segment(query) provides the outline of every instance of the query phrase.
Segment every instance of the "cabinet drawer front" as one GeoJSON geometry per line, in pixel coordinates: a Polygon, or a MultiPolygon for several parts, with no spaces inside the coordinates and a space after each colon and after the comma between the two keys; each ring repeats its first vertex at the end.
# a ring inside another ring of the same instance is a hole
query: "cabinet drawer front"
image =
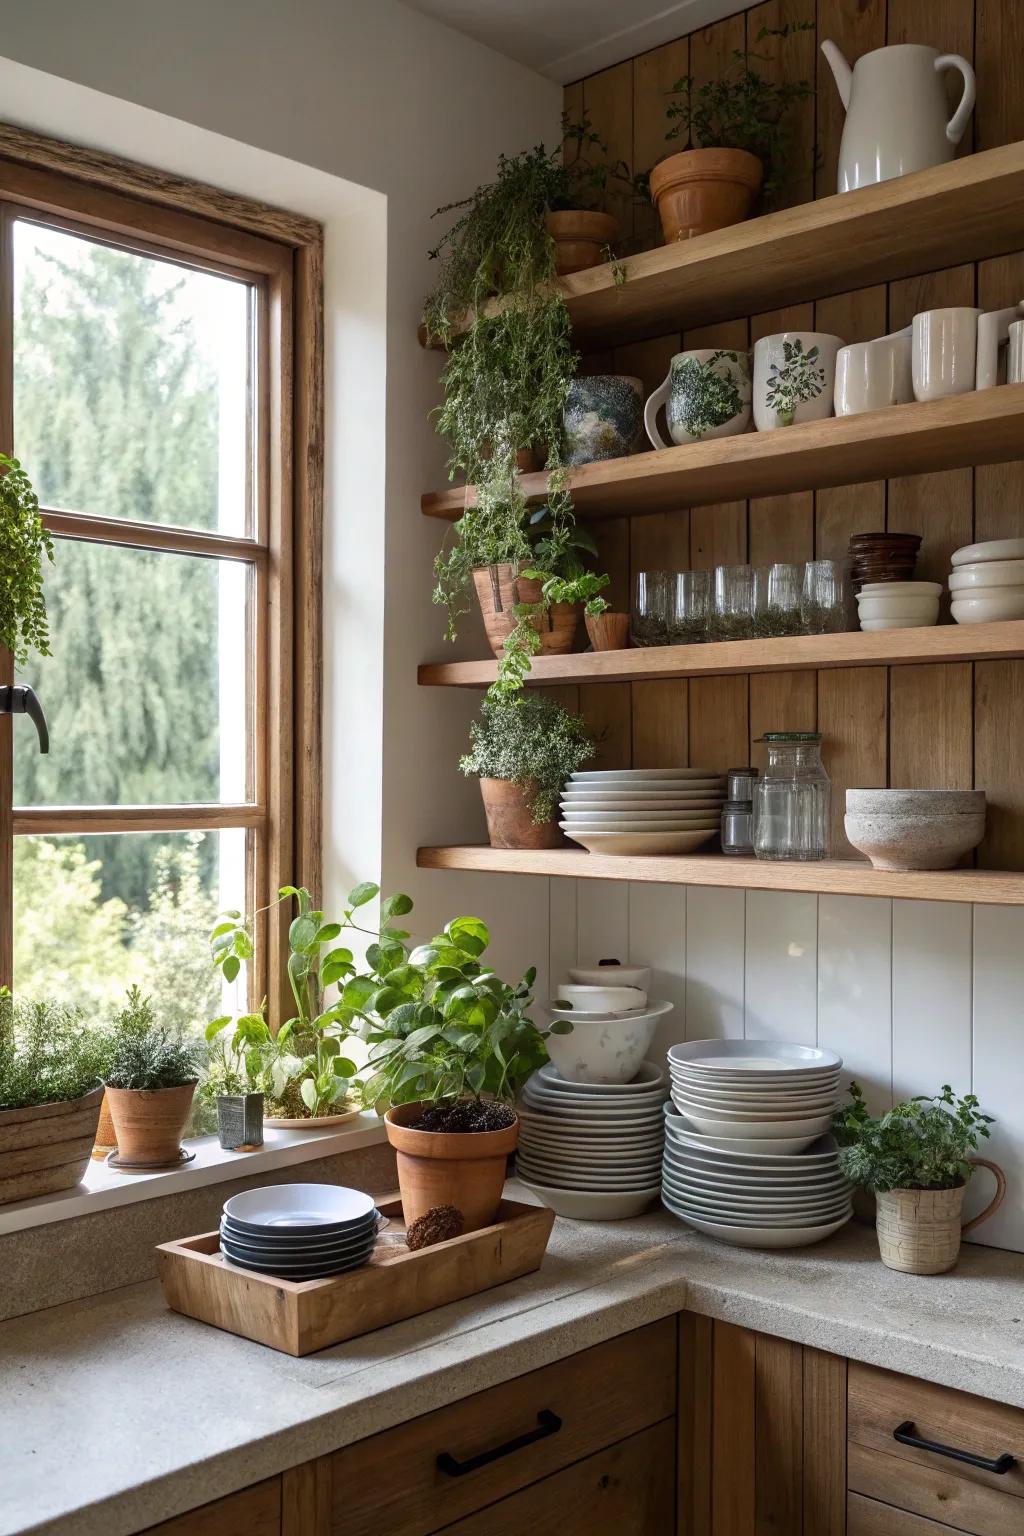
{"type": "Polygon", "coordinates": [[[593,1536],[600,1532],[614,1532],[614,1536],[667,1536],[674,1528],[675,1490],[675,1421],[666,1421],[585,1459],[445,1528],[438,1536],[533,1536],[593,1536]]]}
{"type": "Polygon", "coordinates": [[[192,1511],[149,1528],[142,1536],[281,1536],[281,1479],[277,1477],[202,1506],[192,1511]]]}
{"type": "Polygon", "coordinates": [[[945,1524],[897,1509],[875,1500],[851,1493],[848,1500],[847,1515],[847,1536],[952,1536],[951,1528],[945,1524]]]}
{"type": "Polygon", "coordinates": [[[898,1505],[901,1509],[932,1518],[971,1536],[1020,1536],[1024,1528],[1024,1506],[1016,1495],[1001,1492],[958,1475],[952,1461],[940,1466],[920,1465],[851,1443],[848,1449],[848,1485],[851,1491],[898,1505]]]}
{"type": "Polygon", "coordinates": [[[984,1488],[1019,1507],[1020,1529],[1024,1527],[1024,1411],[931,1383],[923,1382],[851,1361],[848,1378],[848,1436],[851,1446],[855,1444],[873,1452],[883,1452],[892,1473],[889,1486],[879,1495],[902,1507],[904,1500],[899,1495],[906,1462],[975,1487],[984,1488]],[[1002,1475],[977,1468],[935,1452],[905,1445],[894,1439],[894,1429],[911,1420],[915,1436],[992,1460],[1009,1453],[1017,1463],[1002,1475]]]}
{"type": "Polygon", "coordinates": [[[482,1392],[339,1451],[331,1457],[331,1536],[427,1536],[475,1511],[676,1413],[676,1320],[671,1317],[482,1392]],[[460,1464],[506,1447],[553,1422],[539,1415],[555,1415],[559,1427],[462,1475],[450,1476],[438,1467],[438,1456],[446,1455],[460,1464]]]}

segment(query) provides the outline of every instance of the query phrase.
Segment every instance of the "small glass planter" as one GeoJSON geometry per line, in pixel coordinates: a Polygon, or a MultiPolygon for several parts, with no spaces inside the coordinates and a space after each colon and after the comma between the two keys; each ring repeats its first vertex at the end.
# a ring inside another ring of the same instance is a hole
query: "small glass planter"
{"type": "Polygon", "coordinates": [[[804,632],[810,634],[820,634],[838,632],[844,629],[846,624],[846,608],[842,570],[834,560],[819,560],[806,563],[800,603],[800,615],[804,632]]]}
{"type": "Polygon", "coordinates": [[[702,643],[707,639],[711,598],[711,576],[709,571],[685,571],[677,573],[669,581],[668,606],[668,625],[670,644],[702,643]]]}
{"type": "Polygon", "coordinates": [[[227,1150],[262,1146],[264,1142],[264,1095],[260,1093],[218,1095],[216,1099],[219,1143],[222,1149],[227,1150]]]}
{"type": "Polygon", "coordinates": [[[669,607],[669,575],[664,571],[641,571],[636,574],[634,581],[634,599],[631,613],[630,636],[634,645],[639,647],[662,646],[669,643],[668,611],[669,607]]]}
{"type": "Polygon", "coordinates": [[[709,638],[722,641],[753,638],[755,634],[754,599],[754,570],[748,565],[718,566],[714,573],[714,608],[711,620],[709,638]]]}
{"type": "Polygon", "coordinates": [[[755,627],[759,637],[777,637],[797,635],[804,632],[800,609],[803,575],[803,568],[797,564],[778,563],[755,571],[755,627]]]}

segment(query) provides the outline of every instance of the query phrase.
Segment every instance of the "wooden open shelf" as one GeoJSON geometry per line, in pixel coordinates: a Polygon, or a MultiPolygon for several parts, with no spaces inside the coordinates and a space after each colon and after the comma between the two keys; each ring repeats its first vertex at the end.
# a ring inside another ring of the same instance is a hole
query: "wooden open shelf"
{"type": "MultiPolygon", "coordinates": [[[[915,402],[868,413],[801,424],[765,432],[754,432],[582,465],[568,471],[567,480],[577,515],[593,519],[657,512],[873,481],[894,477],[1012,460],[1024,456],[1024,383],[925,402],[915,402]]],[[[423,495],[423,514],[453,520],[476,501],[473,487],[458,487],[423,495]]],[[[544,471],[522,476],[523,489],[532,501],[545,498],[548,477],[544,471]]]]}
{"type": "Polygon", "coordinates": [[[696,238],[624,258],[626,280],[617,285],[613,263],[591,268],[563,279],[559,285],[567,301],[577,346],[586,351],[759,312],[1006,253],[1024,247],[1024,142],[995,148],[875,186],[812,201],[696,238]]]}
{"type": "Polygon", "coordinates": [[[422,868],[691,885],[884,897],[893,897],[1003,905],[1024,905],[1024,872],[965,868],[946,871],[888,872],[874,870],[866,861],[838,860],[810,863],[777,863],[712,854],[630,857],[592,854],[582,849],[530,850],[501,850],[482,845],[419,848],[416,863],[422,868]]]}
{"type": "MultiPolygon", "coordinates": [[[[527,685],[570,683],[653,681],[716,675],[797,671],[855,667],[1002,660],[1024,657],[1024,620],[965,626],[951,624],[934,627],[870,632],[842,632],[832,634],[645,648],[534,657],[527,685]]],[[[432,686],[488,687],[496,678],[497,663],[492,660],[421,664],[418,669],[418,684],[432,686]]]]}

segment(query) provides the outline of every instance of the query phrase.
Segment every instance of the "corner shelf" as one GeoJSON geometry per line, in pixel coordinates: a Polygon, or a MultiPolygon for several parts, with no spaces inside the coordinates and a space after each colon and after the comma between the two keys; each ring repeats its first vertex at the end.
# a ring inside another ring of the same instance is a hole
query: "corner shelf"
{"type": "Polygon", "coordinates": [[[684,856],[614,856],[589,853],[582,849],[504,850],[482,845],[419,848],[416,865],[421,868],[674,884],[930,900],[1016,906],[1024,904],[1024,872],[962,868],[945,871],[886,872],[873,869],[866,861],[838,860],[809,863],[777,863],[712,854],[684,856]]]}
{"type": "MultiPolygon", "coordinates": [[[[1013,384],[936,400],[892,406],[880,411],[803,423],[766,432],[754,432],[585,464],[566,472],[577,516],[594,519],[677,510],[681,508],[796,492],[1017,459],[1024,453],[1024,384],[1013,384]]],[[[475,489],[469,485],[425,494],[420,502],[423,515],[454,520],[475,503],[475,489]]],[[[522,487],[529,500],[543,500],[548,488],[544,471],[523,475],[522,487]]]]}
{"type": "Polygon", "coordinates": [[[1018,142],[967,156],[953,162],[855,191],[812,201],[693,239],[625,257],[626,280],[616,283],[616,264],[609,263],[563,278],[557,286],[567,301],[576,345],[588,351],[759,312],[1014,251],[1024,246],[1024,143],[1018,142]]]}

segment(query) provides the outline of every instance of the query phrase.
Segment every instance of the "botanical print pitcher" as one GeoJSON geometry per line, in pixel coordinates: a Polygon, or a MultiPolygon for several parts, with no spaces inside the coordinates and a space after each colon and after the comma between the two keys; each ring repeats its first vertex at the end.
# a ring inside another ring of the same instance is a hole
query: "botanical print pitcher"
{"type": "Polygon", "coordinates": [[[679,353],[673,357],[667,377],[648,399],[644,414],[644,423],[652,445],[659,450],[667,447],[658,430],[657,417],[660,407],[665,406],[669,433],[674,444],[680,444],[737,434],[748,429],[751,417],[751,380],[748,354],[730,349],[699,349],[679,353]]]}
{"type": "Polygon", "coordinates": [[[753,406],[755,425],[760,432],[800,422],[825,418],[832,414],[837,350],[844,344],[841,338],[827,333],[784,332],[764,337],[755,344],[753,406]]]}

